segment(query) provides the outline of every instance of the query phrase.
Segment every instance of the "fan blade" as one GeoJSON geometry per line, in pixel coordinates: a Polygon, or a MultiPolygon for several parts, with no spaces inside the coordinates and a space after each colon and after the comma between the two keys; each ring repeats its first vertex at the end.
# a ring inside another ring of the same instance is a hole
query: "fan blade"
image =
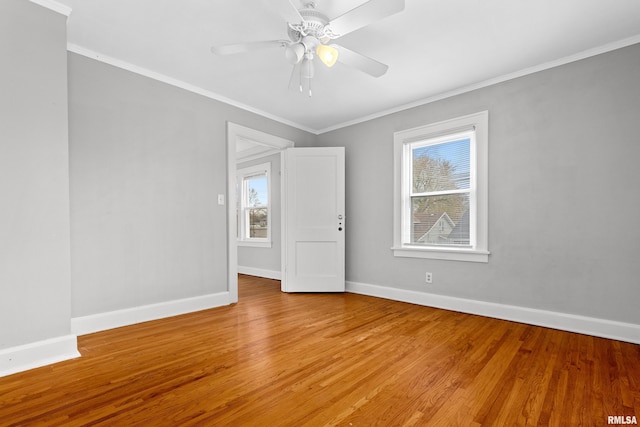
{"type": "Polygon", "coordinates": [[[214,46],[211,48],[211,52],[217,55],[228,55],[242,53],[274,47],[282,47],[287,46],[289,42],[285,40],[273,40],[269,41],[264,41],[245,43],[224,45],[222,46],[214,46]]]}
{"type": "Polygon", "coordinates": [[[405,4],[405,0],[370,0],[342,15],[330,22],[330,27],[333,33],[338,36],[342,36],[379,20],[404,10],[405,4]]]}
{"type": "Polygon", "coordinates": [[[379,62],[373,59],[339,45],[332,44],[332,46],[339,51],[338,61],[344,64],[355,68],[374,77],[380,77],[386,73],[388,69],[388,65],[379,62]]]}
{"type": "Polygon", "coordinates": [[[304,22],[304,18],[300,14],[298,10],[290,0],[269,0],[268,2],[265,0],[265,3],[274,8],[276,12],[284,18],[286,22],[295,24],[299,23],[304,22]]]}

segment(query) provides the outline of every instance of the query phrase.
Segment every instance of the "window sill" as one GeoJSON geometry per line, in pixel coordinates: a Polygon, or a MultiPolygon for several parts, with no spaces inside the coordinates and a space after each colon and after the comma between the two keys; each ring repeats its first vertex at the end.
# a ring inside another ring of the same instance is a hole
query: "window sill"
{"type": "Polygon", "coordinates": [[[248,241],[238,240],[237,242],[237,246],[240,247],[254,247],[267,248],[271,248],[272,246],[272,242],[270,241],[248,241]]]}
{"type": "Polygon", "coordinates": [[[403,257],[428,259],[447,260],[471,262],[487,263],[490,252],[483,250],[460,249],[450,248],[430,248],[407,246],[401,247],[391,247],[395,257],[403,257]]]}

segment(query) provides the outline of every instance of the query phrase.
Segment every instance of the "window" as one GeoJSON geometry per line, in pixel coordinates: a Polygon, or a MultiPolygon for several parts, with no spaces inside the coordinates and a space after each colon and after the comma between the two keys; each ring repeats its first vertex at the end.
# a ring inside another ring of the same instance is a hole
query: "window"
{"type": "Polygon", "coordinates": [[[394,133],[394,173],[395,177],[394,196],[394,256],[483,262],[487,262],[489,254],[487,244],[488,219],[487,214],[488,112],[475,114],[394,133]]]}
{"type": "Polygon", "coordinates": [[[271,247],[270,208],[270,162],[258,165],[239,169],[237,175],[237,227],[238,244],[248,246],[258,246],[271,247]]]}

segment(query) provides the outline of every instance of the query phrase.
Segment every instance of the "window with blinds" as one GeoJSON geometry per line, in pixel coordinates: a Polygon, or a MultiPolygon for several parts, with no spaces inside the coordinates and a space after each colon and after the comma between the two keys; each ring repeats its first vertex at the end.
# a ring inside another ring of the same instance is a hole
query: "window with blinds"
{"type": "Polygon", "coordinates": [[[394,133],[394,247],[394,256],[488,262],[488,114],[487,111],[394,133]]]}
{"type": "Polygon", "coordinates": [[[420,245],[453,246],[471,247],[471,240],[469,222],[469,212],[472,200],[471,185],[471,153],[474,131],[462,133],[407,144],[411,184],[409,191],[410,209],[410,228],[404,243],[420,245]]]}

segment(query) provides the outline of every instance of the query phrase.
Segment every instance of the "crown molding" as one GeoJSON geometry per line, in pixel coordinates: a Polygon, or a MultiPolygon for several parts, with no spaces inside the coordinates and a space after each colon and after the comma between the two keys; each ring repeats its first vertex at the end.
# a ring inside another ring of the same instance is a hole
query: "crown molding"
{"type": "Polygon", "coordinates": [[[315,131],[318,135],[354,125],[385,116],[441,100],[490,86],[549,69],[564,65],[636,44],[640,42],[640,34],[634,36],[587,50],[558,59],[493,78],[445,92],[426,98],[356,119],[325,128],[315,131]]]}
{"type": "Polygon", "coordinates": [[[72,11],[72,8],[66,5],[60,3],[54,0],[29,0],[33,3],[41,6],[63,15],[69,17],[72,11]]]}
{"type": "Polygon", "coordinates": [[[317,135],[317,130],[302,125],[264,111],[236,101],[211,91],[199,87],[194,85],[133,64],[94,51],[68,42],[67,47],[68,51],[138,74],[209,98],[258,115],[312,134],[317,135]]]}
{"type": "MultiPolygon", "coordinates": [[[[74,44],[67,44],[67,50],[159,81],[175,86],[230,105],[315,135],[319,135],[417,107],[521,77],[581,60],[640,43],[640,34],[607,44],[558,59],[469,85],[438,94],[396,107],[320,129],[315,129],[283,118],[269,113],[177,79],[167,76],[91,50],[74,44]]],[[[35,3],[57,4],[71,12],[71,9],[52,0],[29,0],[35,3]]]]}

